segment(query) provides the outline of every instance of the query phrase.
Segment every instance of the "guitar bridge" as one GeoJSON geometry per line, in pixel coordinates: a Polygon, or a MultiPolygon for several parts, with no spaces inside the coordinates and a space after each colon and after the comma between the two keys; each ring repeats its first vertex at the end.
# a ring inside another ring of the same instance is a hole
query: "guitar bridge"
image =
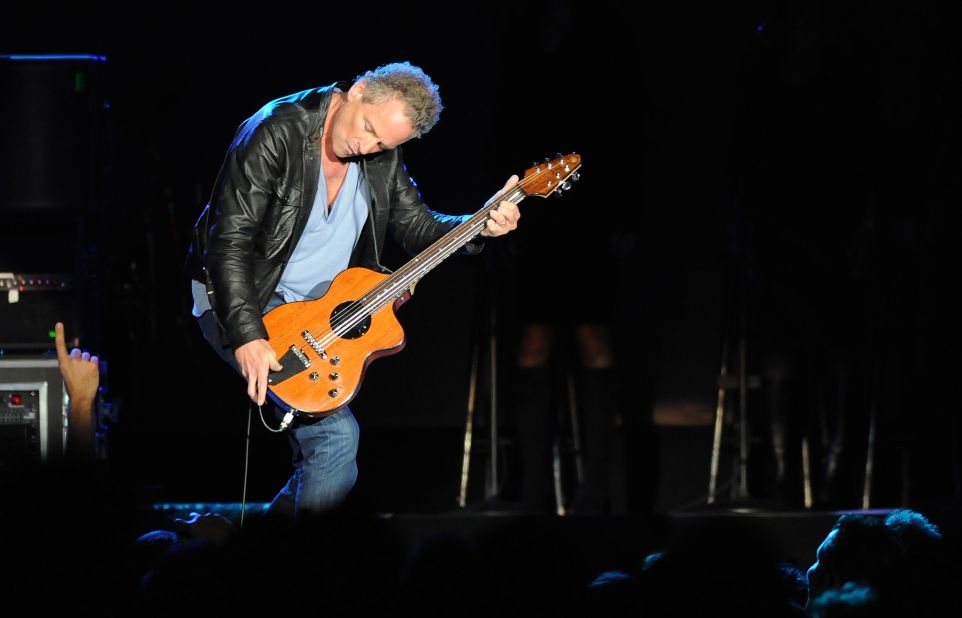
{"type": "Polygon", "coordinates": [[[312,361],[297,347],[292,345],[287,352],[278,361],[283,367],[281,371],[274,372],[270,372],[268,376],[268,385],[276,385],[303,371],[312,365],[312,361]]]}
{"type": "Polygon", "coordinates": [[[312,361],[295,346],[292,345],[290,348],[290,352],[294,354],[295,356],[304,366],[306,369],[312,365],[312,361]]]}

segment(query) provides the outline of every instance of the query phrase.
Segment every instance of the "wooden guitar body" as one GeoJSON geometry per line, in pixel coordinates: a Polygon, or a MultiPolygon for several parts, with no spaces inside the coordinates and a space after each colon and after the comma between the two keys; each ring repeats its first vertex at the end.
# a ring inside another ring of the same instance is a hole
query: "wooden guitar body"
{"type": "Polygon", "coordinates": [[[366,268],[350,268],[338,275],[325,295],[317,300],[286,303],[267,313],[263,319],[270,336],[269,342],[284,370],[269,374],[269,393],[272,399],[285,410],[291,410],[308,417],[323,417],[340,410],[356,396],[366,368],[374,359],[402,351],[405,342],[403,329],[394,312],[411,295],[407,293],[370,314],[355,327],[336,337],[334,332],[352,304],[389,276],[366,268]],[[304,332],[314,338],[323,352],[317,352],[304,332]]]}

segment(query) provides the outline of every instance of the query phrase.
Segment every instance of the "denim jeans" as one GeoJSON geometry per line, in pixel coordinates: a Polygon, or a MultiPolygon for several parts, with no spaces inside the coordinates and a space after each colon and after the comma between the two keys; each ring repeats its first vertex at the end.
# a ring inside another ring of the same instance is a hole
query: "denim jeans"
{"type": "Polygon", "coordinates": [[[337,413],[313,422],[295,421],[287,431],[293,452],[294,473],[269,506],[269,512],[295,517],[304,512],[315,513],[330,510],[343,502],[356,480],[358,472],[356,458],[359,439],[359,426],[349,408],[345,407],[337,413]]]}
{"type": "MultiPolygon", "coordinates": [[[[359,441],[359,426],[349,408],[345,407],[337,413],[318,420],[296,418],[286,431],[292,448],[294,473],[270,504],[269,513],[293,518],[302,513],[315,513],[329,510],[340,504],[354,486],[358,473],[356,458],[359,441]]],[[[216,323],[210,310],[197,319],[204,336],[218,355],[240,375],[240,369],[231,349],[220,347],[216,323]]],[[[268,399],[267,407],[271,408],[278,422],[284,413],[268,399]]],[[[273,303],[267,309],[277,305],[273,303]]]]}

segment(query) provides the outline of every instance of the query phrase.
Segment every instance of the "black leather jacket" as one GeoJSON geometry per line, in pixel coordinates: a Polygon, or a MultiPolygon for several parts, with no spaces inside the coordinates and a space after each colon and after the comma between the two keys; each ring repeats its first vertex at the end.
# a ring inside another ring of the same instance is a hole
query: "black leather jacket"
{"type": "MultiPolygon", "coordinates": [[[[210,200],[195,225],[185,268],[189,277],[206,284],[210,302],[218,321],[224,345],[236,348],[252,340],[268,337],[261,316],[306,225],[315,197],[320,169],[320,137],[333,89],[346,90],[350,84],[337,83],[330,86],[307,90],[271,102],[239,126],[220,171],[210,200]]],[[[385,271],[379,262],[387,230],[408,253],[416,254],[465,219],[461,216],[442,215],[427,208],[403,163],[399,148],[361,158],[361,172],[370,189],[369,215],[351,257],[350,265],[385,271]]],[[[471,242],[462,252],[478,253],[481,243],[471,242]]]]}

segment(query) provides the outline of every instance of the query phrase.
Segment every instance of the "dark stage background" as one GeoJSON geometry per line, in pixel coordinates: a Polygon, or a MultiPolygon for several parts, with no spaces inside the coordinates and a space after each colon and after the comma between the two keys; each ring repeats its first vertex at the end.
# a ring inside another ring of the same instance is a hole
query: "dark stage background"
{"type": "MultiPolygon", "coordinates": [[[[0,54],[95,54],[107,58],[87,71],[94,94],[110,103],[97,111],[92,203],[72,201],[75,168],[56,168],[42,184],[62,201],[24,214],[0,210],[4,239],[0,272],[77,272],[85,308],[67,328],[109,361],[109,396],[122,401],[120,419],[110,432],[110,460],[154,501],[238,501],[241,493],[246,406],[243,386],[206,346],[190,314],[187,282],[180,272],[190,234],[236,126],[269,100],[404,58],[423,67],[439,85],[446,109],[431,135],[404,147],[407,164],[429,205],[447,213],[473,212],[512,174],[557,151],[584,155],[583,180],[562,200],[524,202],[522,228],[513,238],[490,242],[483,258],[453,257],[425,279],[400,315],[409,339],[405,352],[373,363],[353,408],[362,426],[361,473],[355,495],[386,511],[435,511],[455,508],[472,347],[485,339],[492,310],[497,320],[506,462],[512,476],[511,362],[525,308],[517,287],[535,275],[552,281],[558,315],[575,295],[610,308],[622,378],[630,509],[678,508],[697,503],[707,490],[711,431],[723,345],[732,350],[744,315],[750,371],[763,386],[750,394],[752,496],[762,499],[785,497],[776,484],[772,427],[786,425],[789,505],[799,498],[799,437],[808,430],[818,462],[825,460],[844,420],[838,484],[821,490],[826,507],[859,507],[870,414],[878,423],[872,506],[921,505],[957,500],[960,490],[956,299],[952,291],[960,193],[960,48],[956,22],[923,3],[887,8],[856,2],[661,3],[628,9],[622,3],[545,1],[467,5],[421,3],[359,11],[356,6],[264,5],[243,13],[233,4],[61,8],[54,14],[35,3],[1,25],[0,54]],[[535,273],[516,258],[538,236],[548,236],[552,267],[535,273]]],[[[289,473],[287,441],[264,431],[254,419],[248,499],[268,501],[289,473]]],[[[22,156],[4,149],[5,196],[30,173],[22,156]]],[[[40,97],[57,119],[70,102],[40,97]]],[[[406,257],[389,246],[387,263],[398,267],[406,257]]],[[[5,133],[24,120],[8,112],[5,133]]],[[[735,445],[726,437],[724,461],[729,462],[735,445]]]]}

